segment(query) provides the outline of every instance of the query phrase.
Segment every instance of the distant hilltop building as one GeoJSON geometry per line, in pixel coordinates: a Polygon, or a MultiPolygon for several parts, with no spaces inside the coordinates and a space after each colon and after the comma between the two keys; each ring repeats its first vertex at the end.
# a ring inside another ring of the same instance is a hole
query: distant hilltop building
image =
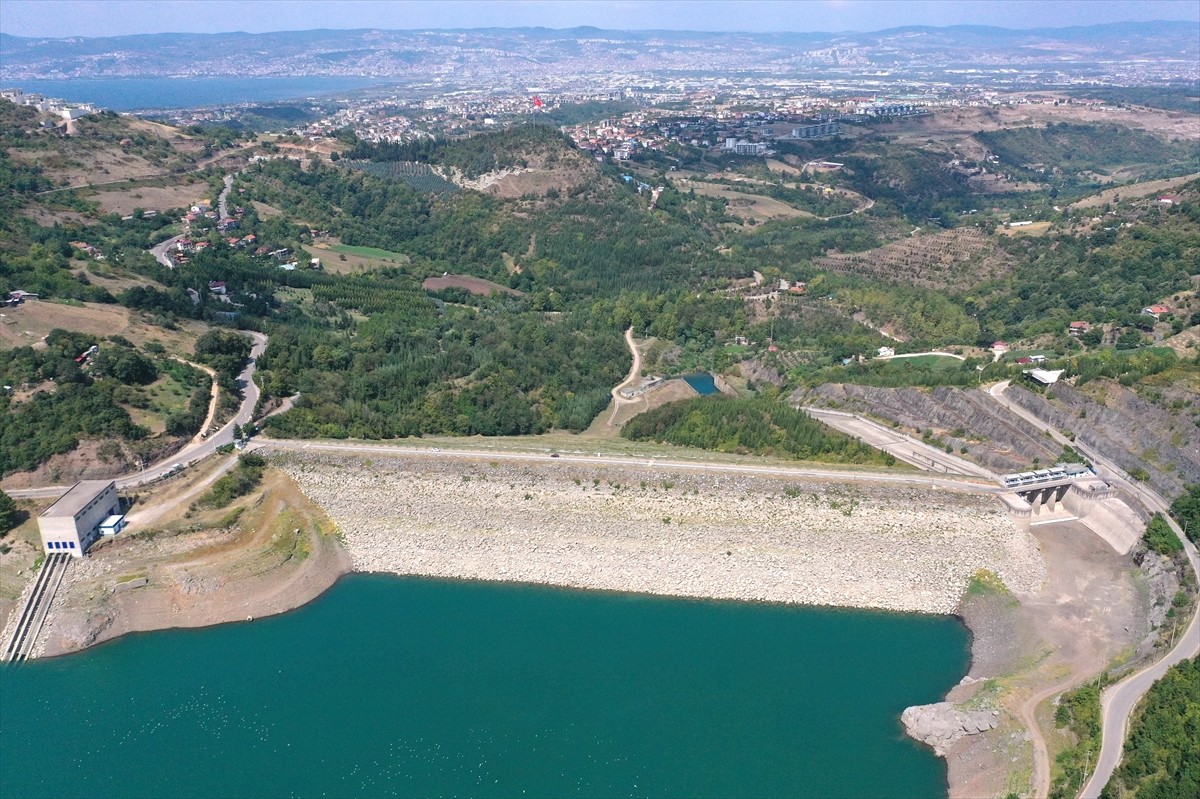
{"type": "Polygon", "coordinates": [[[869,117],[893,117],[906,116],[927,113],[924,108],[908,103],[871,103],[858,105],[855,110],[856,114],[869,117]]]}
{"type": "Polygon", "coordinates": [[[0,89],[0,98],[8,100],[19,106],[31,107],[40,113],[57,115],[68,122],[96,113],[98,109],[94,106],[86,103],[75,105],[70,104],[63,100],[55,98],[47,98],[39,94],[26,93],[21,88],[0,89]]]}
{"type": "Polygon", "coordinates": [[[840,124],[836,121],[832,121],[793,128],[787,138],[792,139],[809,139],[820,138],[830,136],[835,136],[840,134],[840,124]]]}
{"type": "Polygon", "coordinates": [[[737,155],[750,156],[760,156],[768,154],[769,150],[767,143],[753,142],[731,138],[727,138],[724,143],[723,148],[724,152],[731,152],[737,155]]]}

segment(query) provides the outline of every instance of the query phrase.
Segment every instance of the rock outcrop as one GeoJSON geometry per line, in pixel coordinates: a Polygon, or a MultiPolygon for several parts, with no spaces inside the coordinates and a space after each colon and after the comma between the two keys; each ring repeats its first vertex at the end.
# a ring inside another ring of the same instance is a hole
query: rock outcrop
{"type": "Polygon", "coordinates": [[[1110,380],[1097,380],[1090,384],[1086,392],[1060,381],[1043,396],[1015,384],[1005,393],[1009,399],[1046,421],[1046,426],[1062,431],[1072,431],[1080,443],[1097,451],[1126,470],[1145,469],[1152,487],[1165,497],[1175,497],[1187,484],[1200,482],[1200,428],[1196,427],[1192,417],[1200,412],[1200,398],[1190,394],[1164,397],[1179,407],[1177,413],[1170,412],[1160,404],[1149,402],[1130,389],[1110,380]]]}
{"type": "Polygon", "coordinates": [[[932,747],[937,755],[944,757],[952,745],[965,736],[983,733],[999,725],[999,712],[995,710],[960,710],[948,701],[926,705],[914,706],[905,709],[900,718],[908,735],[932,747]]]}
{"type": "Polygon", "coordinates": [[[1035,458],[1046,464],[1055,463],[1062,450],[1024,421],[978,391],[947,387],[928,390],[913,388],[884,388],[851,384],[822,384],[804,396],[791,398],[808,404],[873,415],[894,421],[911,430],[932,430],[956,451],[967,448],[966,457],[1001,473],[1028,469],[1035,458]],[[952,434],[960,428],[967,434],[958,436],[952,434]]]}

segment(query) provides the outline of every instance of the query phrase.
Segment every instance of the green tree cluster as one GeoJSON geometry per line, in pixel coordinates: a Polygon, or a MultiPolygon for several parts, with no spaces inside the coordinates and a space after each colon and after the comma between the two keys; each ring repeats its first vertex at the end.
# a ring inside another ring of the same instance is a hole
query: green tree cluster
{"type": "Polygon", "coordinates": [[[802,460],[893,465],[894,457],[827,428],[804,413],[783,403],[761,398],[734,398],[721,395],[671,402],[636,416],[622,427],[621,435],[631,440],[663,442],[723,452],[766,455],[802,460]]]}
{"type": "Polygon", "coordinates": [[[208,509],[223,508],[235,499],[250,493],[260,485],[267,466],[267,460],[256,453],[248,452],[239,456],[238,463],[234,469],[214,482],[212,488],[194,504],[197,509],[208,509]]]}
{"type": "Polygon", "coordinates": [[[1196,543],[1200,543],[1200,482],[1188,486],[1184,492],[1173,501],[1170,509],[1172,517],[1186,530],[1187,538],[1196,543]]]}
{"type": "Polygon", "coordinates": [[[1101,799],[1171,799],[1200,796],[1200,706],[1200,658],[1192,658],[1175,665],[1150,689],[1132,723],[1120,765],[1102,792],[1101,799]]]}

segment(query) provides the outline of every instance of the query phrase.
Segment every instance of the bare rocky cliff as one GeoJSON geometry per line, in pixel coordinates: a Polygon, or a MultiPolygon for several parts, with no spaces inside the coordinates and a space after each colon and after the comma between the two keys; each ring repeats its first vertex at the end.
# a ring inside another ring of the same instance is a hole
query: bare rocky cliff
{"type": "Polygon", "coordinates": [[[1062,451],[1039,430],[1031,429],[1027,423],[978,391],[941,387],[931,390],[915,388],[886,388],[849,384],[823,384],[807,394],[792,399],[808,404],[873,415],[893,421],[910,430],[931,430],[957,452],[966,447],[965,456],[1000,473],[1029,469],[1035,457],[1043,464],[1055,463],[1062,451]],[[960,429],[966,433],[954,435],[960,429]]]}
{"type": "Polygon", "coordinates": [[[1143,468],[1149,475],[1149,484],[1168,500],[1178,495],[1187,484],[1200,482],[1200,430],[1193,419],[1200,410],[1200,397],[1179,397],[1171,404],[1179,407],[1174,413],[1141,397],[1133,391],[1115,382],[1106,380],[1091,383],[1087,392],[1063,383],[1057,384],[1044,396],[1014,384],[1005,394],[1009,399],[1046,421],[1048,427],[1074,433],[1077,441],[1110,459],[1129,473],[1143,468]]]}

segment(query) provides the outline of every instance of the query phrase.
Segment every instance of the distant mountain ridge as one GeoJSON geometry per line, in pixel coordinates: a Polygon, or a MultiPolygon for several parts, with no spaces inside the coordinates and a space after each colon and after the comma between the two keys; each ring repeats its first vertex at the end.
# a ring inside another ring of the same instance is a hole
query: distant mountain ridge
{"type": "Polygon", "coordinates": [[[734,33],[649,30],[622,31],[593,28],[503,28],[388,31],[376,29],[199,34],[171,33],[110,37],[35,38],[0,34],[0,81],[27,79],[201,76],[315,76],[358,75],[409,78],[453,68],[464,78],[496,77],[530,81],[567,74],[603,71],[756,71],[776,69],[798,72],[811,68],[856,68],[954,65],[1073,65],[1146,59],[1195,64],[1200,58],[1200,33],[1193,24],[1165,21],[1028,29],[962,25],[945,27],[909,26],[871,32],[811,33],[734,33]]]}

